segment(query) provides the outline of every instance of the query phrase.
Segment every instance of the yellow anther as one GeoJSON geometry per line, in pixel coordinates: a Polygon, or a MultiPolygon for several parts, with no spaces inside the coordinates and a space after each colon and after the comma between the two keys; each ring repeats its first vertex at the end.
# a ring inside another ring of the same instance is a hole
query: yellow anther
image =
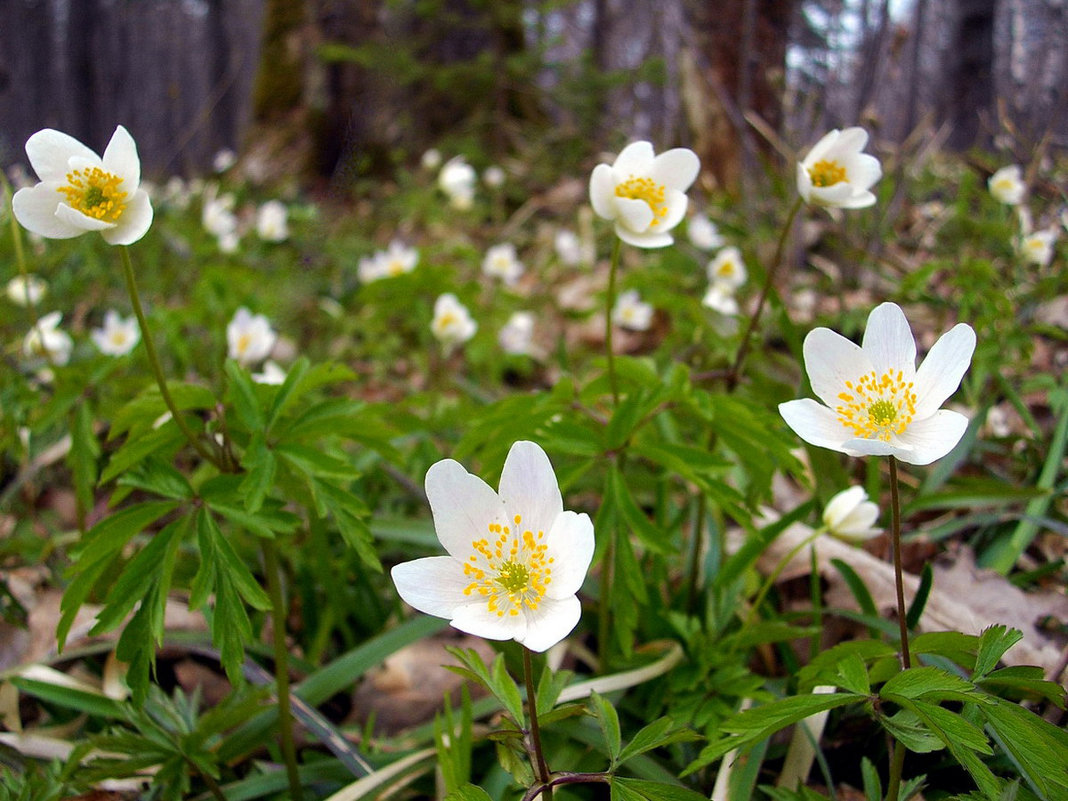
{"type": "Polygon", "coordinates": [[[834,161],[821,160],[812,165],[808,170],[813,186],[818,187],[828,187],[847,180],[847,173],[845,168],[834,161]]]}
{"type": "Polygon", "coordinates": [[[66,176],[67,184],[56,190],[66,197],[67,204],[72,208],[90,217],[110,223],[117,223],[126,208],[125,200],[128,194],[120,189],[123,179],[98,167],[69,171],[66,176]]]}

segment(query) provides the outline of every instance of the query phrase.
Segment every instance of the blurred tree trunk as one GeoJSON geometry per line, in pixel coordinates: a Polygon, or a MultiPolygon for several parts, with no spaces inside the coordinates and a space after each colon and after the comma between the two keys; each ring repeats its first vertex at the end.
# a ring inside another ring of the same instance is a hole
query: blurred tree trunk
{"type": "Polygon", "coordinates": [[[953,43],[948,53],[951,63],[947,96],[947,118],[953,126],[948,145],[960,150],[983,144],[988,137],[982,133],[982,123],[993,121],[995,96],[994,87],[994,27],[998,0],[956,0],[956,13],[953,43]]]}

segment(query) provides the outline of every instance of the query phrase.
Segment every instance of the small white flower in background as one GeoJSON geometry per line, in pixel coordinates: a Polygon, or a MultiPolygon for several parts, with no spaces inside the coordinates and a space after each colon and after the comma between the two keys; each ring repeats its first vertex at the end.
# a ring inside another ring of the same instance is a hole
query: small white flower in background
{"type": "Polygon", "coordinates": [[[227,254],[232,254],[238,252],[240,245],[240,236],[235,229],[224,233],[218,236],[217,241],[220,252],[227,254]]]}
{"type": "Polygon", "coordinates": [[[515,311],[506,323],[500,330],[498,336],[498,342],[505,353],[513,355],[530,355],[535,322],[535,316],[533,312],[525,311],[515,311]]]}
{"type": "Polygon", "coordinates": [[[687,223],[687,233],[692,244],[699,249],[710,251],[721,247],[724,241],[715,224],[706,214],[699,213],[690,217],[687,223]]]}
{"type": "Polygon", "coordinates": [[[226,331],[229,357],[244,366],[260,362],[270,354],[277,339],[277,334],[272,328],[267,318],[259,314],[254,315],[244,306],[237,310],[226,331]]]}
{"type": "Polygon", "coordinates": [[[22,347],[23,353],[27,358],[44,358],[57,365],[64,365],[68,363],[73,347],[73,342],[70,336],[58,327],[62,319],[62,312],[52,312],[40,318],[36,326],[30,329],[24,338],[22,347]]]}
{"type": "Polygon", "coordinates": [[[6,293],[11,302],[24,307],[39,304],[47,294],[48,285],[44,280],[33,274],[27,274],[25,277],[21,275],[16,276],[9,281],[6,286],[6,293]]]}
{"type": "Polygon", "coordinates": [[[124,319],[114,310],[106,311],[103,327],[90,330],[90,337],[103,355],[122,356],[130,353],[140,340],[141,335],[136,316],[124,319]]]}
{"type": "Polygon", "coordinates": [[[261,205],[257,211],[256,222],[256,230],[261,240],[274,243],[285,241],[288,237],[288,210],[285,204],[278,200],[270,200],[261,205]]]}
{"type": "Polygon", "coordinates": [[[418,263],[419,255],[417,248],[407,246],[399,240],[393,240],[385,251],[380,251],[376,256],[379,262],[379,269],[383,277],[395,277],[413,271],[418,263]]]}
{"type": "Polygon", "coordinates": [[[219,239],[225,235],[235,233],[237,228],[237,219],[233,211],[235,200],[234,194],[226,193],[218,197],[213,190],[205,193],[202,208],[201,222],[206,231],[219,239]]]}
{"type": "Polygon", "coordinates": [[[462,156],[457,156],[445,163],[438,176],[438,183],[443,192],[448,196],[453,207],[462,210],[468,209],[473,205],[474,193],[477,175],[474,169],[466,162],[462,156]]]}
{"type": "Polygon", "coordinates": [[[486,186],[495,189],[500,188],[505,183],[506,175],[503,169],[496,165],[491,165],[484,170],[482,179],[486,186]]]}
{"type": "Polygon", "coordinates": [[[441,165],[442,159],[440,151],[434,148],[430,148],[424,152],[421,158],[421,165],[423,169],[430,170],[435,170],[441,165]]]}
{"type": "Polygon", "coordinates": [[[153,212],[148,194],[140,185],[140,164],[134,139],[124,127],[118,126],[101,157],[73,137],[51,129],[45,129],[32,135],[26,143],[26,152],[30,163],[40,180],[35,186],[21,189],[13,196],[13,213],[24,228],[45,238],[62,239],[71,238],[89,231],[99,231],[107,243],[115,245],[128,245],[142,238],[152,224],[153,212]]]}
{"type": "Polygon", "coordinates": [[[381,262],[377,253],[370,256],[361,257],[358,262],[357,269],[357,274],[362,284],[367,284],[385,277],[381,267],[381,262]]]}
{"type": "Polygon", "coordinates": [[[645,331],[650,327],[654,311],[651,305],[642,301],[637,290],[630,290],[620,294],[613,310],[612,317],[613,321],[622,328],[635,331],[645,331]]]}
{"type": "Polygon", "coordinates": [[[1022,179],[1021,169],[1019,165],[1011,165],[998,169],[988,180],[988,188],[992,196],[1000,202],[1009,205],[1017,205],[1021,203],[1026,189],[1022,179]]]}
{"type": "Polygon", "coordinates": [[[1022,256],[1026,261],[1044,267],[1051,262],[1054,252],[1054,244],[1057,238],[1057,231],[1051,228],[1035,232],[1023,237],[1020,241],[1019,249],[1022,256]]]}
{"type": "Polygon", "coordinates": [[[193,194],[184,179],[179,176],[171,176],[165,184],[162,190],[162,200],[164,204],[168,205],[180,210],[186,210],[191,202],[193,194]]]}
{"type": "Polygon", "coordinates": [[[237,160],[237,155],[234,150],[227,148],[222,148],[214,155],[212,163],[215,173],[224,173],[236,164],[237,160]]]}
{"type": "Polygon", "coordinates": [[[425,485],[438,538],[449,555],[424,558],[396,565],[390,572],[401,598],[421,612],[448,619],[453,627],[470,634],[494,640],[515,640],[532,651],[542,652],[564,639],[580,620],[581,606],[577,596],[593,555],[595,531],[588,515],[563,510],[562,498],[552,465],[540,445],[522,440],[512,445],[505,462],[498,493],[451,458],[438,462],[428,470],[425,485]]]}
{"type": "Polygon", "coordinates": [[[490,247],[487,251],[482,264],[483,273],[488,276],[499,278],[507,285],[514,285],[524,272],[524,266],[518,259],[515,247],[510,243],[504,243],[490,247]]]}
{"type": "Polygon", "coordinates": [[[961,322],[938,339],[918,369],[915,365],[916,344],[904,314],[898,305],[885,302],[871,311],[860,347],[827,327],[812,329],[803,342],[803,358],[813,391],[825,406],[809,398],[779,404],[779,411],[789,426],[806,442],[855,456],[892,456],[909,464],[926,465],[947,454],[958,443],[968,426],[968,418],[957,412],[939,408],[956,391],[969,365],[977,341],[972,327],[961,322]]]}
{"type": "Polygon", "coordinates": [[[734,296],[733,287],[714,281],[709,287],[701,302],[704,306],[724,315],[733,316],[739,314],[739,306],[734,296]]]}
{"type": "Polygon", "coordinates": [[[883,530],[875,525],[880,512],[877,504],[868,500],[868,496],[863,486],[853,486],[832,496],[825,508],[822,519],[830,535],[848,541],[859,541],[873,538],[881,534],[883,530]]]}
{"type": "Polygon", "coordinates": [[[431,325],[431,330],[434,336],[448,348],[468,341],[477,331],[477,324],[471,317],[466,307],[461,304],[453,293],[445,293],[437,298],[434,308],[434,315],[431,325]]]}
{"type": "Polygon", "coordinates": [[[744,284],[747,278],[747,271],[740,250],[734,246],[722,248],[710,262],[707,267],[708,278],[711,282],[720,284],[733,290],[744,284]]]}
{"type": "Polygon", "coordinates": [[[674,240],[668,232],[684,218],[688,202],[686,192],[697,177],[700,167],[699,159],[693,151],[685,148],[676,148],[655,156],[652,144],[645,140],[628,144],[619,154],[612,165],[598,164],[591,174],[589,189],[591,204],[598,216],[614,222],[616,234],[625,242],[638,247],[657,248],[672,244],[674,240]]]}
{"type": "Polygon", "coordinates": [[[269,360],[264,363],[262,372],[252,374],[252,377],[255,382],[268,385],[281,385],[285,381],[287,374],[274,360],[269,360]]]}
{"type": "Polygon", "coordinates": [[[554,249],[557,256],[564,265],[572,267],[580,265],[583,260],[582,246],[578,235],[569,229],[558,229],[554,236],[554,249]]]}
{"type": "Polygon", "coordinates": [[[864,208],[876,203],[876,196],[869,190],[882,176],[881,164],[875,157],[862,152],[868,141],[868,133],[858,126],[840,131],[836,129],[824,135],[797,167],[798,192],[807,204],[835,208],[864,208]]]}

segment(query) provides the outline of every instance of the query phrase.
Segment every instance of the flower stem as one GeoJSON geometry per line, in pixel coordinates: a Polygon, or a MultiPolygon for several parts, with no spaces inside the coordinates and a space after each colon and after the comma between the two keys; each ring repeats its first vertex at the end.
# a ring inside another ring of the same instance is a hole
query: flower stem
{"type": "Polygon", "coordinates": [[[131,303],[139,324],[147,356],[162,397],[176,424],[199,455],[206,460],[221,467],[220,460],[206,448],[202,441],[191,429],[178,409],[168,389],[161,365],[142,306],[136,285],[128,247],[119,246],[123,265],[126,284],[131,303]]]}
{"type": "Polygon", "coordinates": [[[613,407],[618,406],[619,394],[615,366],[613,343],[613,325],[612,314],[616,300],[616,282],[621,249],[621,240],[616,238],[612,253],[606,301],[605,341],[609,383],[613,401],[613,407]]]}
{"type": "MultiPolygon", "coordinates": [[[[904,597],[903,574],[901,546],[901,522],[897,460],[890,454],[889,461],[891,496],[892,538],[893,556],[897,602],[897,614],[900,628],[901,650],[901,660],[903,668],[907,671],[911,666],[911,660],[904,597]]],[[[887,791],[886,801],[898,801],[899,789],[902,776],[905,753],[904,743],[894,740],[887,791]]]]}
{"type": "Polygon", "coordinates": [[[810,544],[823,533],[825,529],[816,529],[787,553],[776,565],[772,571],[766,578],[755,599],[743,624],[743,628],[748,629],[752,624],[755,617],[769,592],[781,573],[801,550],[810,544]]]}
{"type": "Polygon", "coordinates": [[[740,380],[742,368],[752,344],[752,339],[777,273],[781,265],[787,239],[795,219],[803,204],[803,200],[799,196],[791,208],[778,240],[773,260],[766,273],[765,280],[758,298],[756,307],[747,325],[734,361],[727,375],[728,391],[733,390],[740,380]]]}
{"type": "Polygon", "coordinates": [[[530,722],[531,749],[533,753],[535,775],[538,783],[544,785],[550,781],[550,775],[542,747],[537,712],[537,702],[533,678],[532,655],[530,649],[524,646],[523,650],[524,658],[524,671],[526,691],[530,722]]]}
{"type": "Polygon", "coordinates": [[[270,600],[272,607],[273,626],[274,668],[278,701],[278,714],[281,744],[288,777],[291,801],[302,801],[302,790],[298,773],[293,731],[293,720],[291,711],[287,645],[285,635],[286,628],[285,623],[286,619],[277,546],[272,540],[263,539],[262,550],[270,600]]]}
{"type": "Polygon", "coordinates": [[[614,569],[617,531],[614,523],[609,526],[608,537],[601,563],[601,582],[598,615],[598,658],[601,671],[607,671],[610,650],[611,608],[611,591],[614,575],[614,569]]]}

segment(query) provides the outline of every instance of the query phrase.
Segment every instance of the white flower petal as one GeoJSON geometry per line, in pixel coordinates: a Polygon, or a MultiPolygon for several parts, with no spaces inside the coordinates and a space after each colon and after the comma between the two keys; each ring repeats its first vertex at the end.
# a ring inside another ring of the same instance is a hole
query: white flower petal
{"type": "Polygon", "coordinates": [[[921,421],[933,414],[957,389],[970,364],[976,343],[975,331],[967,324],[960,323],[940,337],[935,343],[916,372],[913,386],[917,396],[915,418],[921,421]]]}
{"type": "Polygon", "coordinates": [[[841,206],[849,201],[854,191],[852,186],[847,182],[839,182],[830,186],[822,187],[813,185],[809,191],[811,203],[827,206],[841,206]]]}
{"type": "Polygon", "coordinates": [[[151,226],[154,214],[148,194],[143,190],[138,190],[131,197],[117,225],[110,230],[102,231],[102,235],[106,242],[115,245],[129,245],[141,239],[151,226]]]}
{"type": "Polygon", "coordinates": [[[450,556],[438,556],[418,559],[396,565],[391,569],[391,576],[402,599],[417,610],[433,616],[451,618],[457,608],[472,603],[472,597],[464,595],[463,591],[471,582],[464,574],[461,563],[450,556]]]}
{"type": "Polygon", "coordinates": [[[462,562],[472,554],[472,541],[487,535],[487,526],[492,522],[504,522],[505,507],[498,496],[482,479],[469,473],[456,461],[447,458],[432,465],[426,475],[425,486],[431,509],[438,538],[449,554],[462,562]]]}
{"type": "Polygon", "coordinates": [[[684,192],[691,186],[696,179],[700,169],[700,162],[697,156],[693,151],[686,148],[674,148],[655,157],[650,170],[649,175],[655,182],[671,189],[684,192]]]}
{"type": "Polygon", "coordinates": [[[836,143],[840,135],[839,129],[834,129],[825,134],[810,150],[802,162],[806,168],[821,160],[830,152],[836,143]]]}
{"type": "Polygon", "coordinates": [[[603,219],[615,219],[617,212],[614,202],[615,180],[612,168],[606,164],[598,164],[591,174],[589,190],[590,200],[595,213],[603,219]]]}
{"type": "Polygon", "coordinates": [[[657,228],[664,230],[669,230],[678,224],[685,216],[688,205],[688,197],[684,192],[674,189],[668,188],[666,192],[665,200],[667,207],[667,212],[665,216],[658,221],[657,228]]]}
{"type": "Polygon", "coordinates": [[[491,611],[485,601],[460,607],[455,610],[450,622],[452,626],[469,634],[493,640],[502,640],[515,639],[521,642],[526,633],[527,621],[524,614],[498,616],[497,612],[491,611]]]}
{"type": "Polygon", "coordinates": [[[135,141],[124,126],[118,125],[103,154],[102,161],[104,170],[114,175],[121,177],[126,184],[124,190],[133,192],[140,184],[140,164],[135,141]]]}
{"type": "Polygon", "coordinates": [[[631,231],[618,221],[615,226],[615,231],[621,240],[630,245],[643,248],[658,248],[670,245],[674,242],[673,236],[665,232],[655,233],[651,232],[639,233],[631,231]]]}
{"type": "Polygon", "coordinates": [[[73,238],[84,233],[85,229],[77,226],[57,217],[56,212],[64,196],[57,191],[61,184],[50,181],[19,189],[12,198],[12,210],[19,223],[28,230],[43,237],[57,239],[73,238]]]}
{"type": "Polygon", "coordinates": [[[905,382],[911,380],[915,370],[916,350],[915,341],[904,313],[897,304],[887,302],[879,305],[870,313],[861,345],[871,361],[877,375],[881,377],[885,372],[903,370],[905,382]]]}
{"type": "Polygon", "coordinates": [[[56,181],[65,183],[71,157],[77,157],[85,160],[98,167],[101,159],[88,147],[67,134],[51,129],[44,129],[30,136],[26,144],[26,153],[31,165],[41,181],[56,181]]]}
{"type": "Polygon", "coordinates": [[[861,153],[855,156],[848,168],[849,182],[859,191],[865,192],[882,177],[881,165],[878,159],[868,154],[861,153]]]}
{"type": "Polygon", "coordinates": [[[963,436],[968,426],[968,418],[961,414],[950,410],[939,410],[925,420],[914,421],[899,438],[901,443],[909,447],[908,453],[894,454],[902,461],[917,465],[926,465],[948,454],[957,444],[963,436]]]}
{"type": "Polygon", "coordinates": [[[61,202],[58,206],[55,213],[57,218],[68,225],[79,228],[82,232],[87,231],[101,231],[115,227],[116,224],[89,216],[61,202]]]}
{"type": "Polygon", "coordinates": [[[617,181],[626,181],[631,175],[638,176],[648,175],[654,160],[654,150],[652,144],[647,141],[637,141],[627,145],[618,155],[612,166],[617,181]]]}
{"type": "Polygon", "coordinates": [[[614,202],[619,215],[618,223],[635,233],[643,233],[647,231],[654,218],[653,210],[647,202],[643,200],[621,197],[617,197],[614,202]]]}
{"type": "Polygon", "coordinates": [[[841,131],[838,136],[834,144],[834,149],[835,153],[846,153],[859,152],[863,150],[867,144],[869,136],[866,130],[860,127],[851,127],[841,131]]]}
{"type": "Polygon", "coordinates": [[[572,596],[560,599],[544,598],[535,610],[525,610],[526,627],[522,636],[515,639],[532,651],[543,652],[563,639],[575,628],[581,616],[581,605],[577,597],[572,596]]]}
{"type": "Polygon", "coordinates": [[[563,509],[562,499],[557,480],[551,464],[543,449],[535,443],[527,441],[517,441],[510,449],[503,468],[498,494],[510,516],[522,515],[522,528],[532,530],[536,535],[539,530],[548,534],[563,509]]]}
{"type": "Polygon", "coordinates": [[[840,208],[851,209],[857,209],[870,207],[876,203],[877,199],[875,195],[868,190],[863,192],[856,192],[843,200],[839,201],[835,205],[840,208]]]}
{"type": "Polygon", "coordinates": [[[907,455],[910,449],[898,443],[888,442],[878,439],[851,438],[842,443],[839,450],[852,457],[875,456],[885,456],[894,455],[907,461],[902,455],[907,455]]]}
{"type": "Polygon", "coordinates": [[[810,444],[843,452],[843,443],[853,438],[852,433],[839,422],[833,411],[811,399],[806,398],[781,403],[778,408],[783,419],[797,435],[810,444]]]}
{"type": "Polygon", "coordinates": [[[856,383],[859,378],[871,372],[873,365],[867,353],[852,341],[829,329],[820,327],[810,331],[803,342],[803,355],[805,366],[814,394],[832,409],[842,403],[839,394],[847,390],[846,381],[856,383]]]}
{"type": "Polygon", "coordinates": [[[547,555],[554,560],[552,566],[552,580],[546,591],[546,597],[559,599],[576,594],[583,582],[592,559],[595,543],[593,523],[586,513],[579,514],[572,511],[563,511],[556,519],[546,538],[547,555]]]}

